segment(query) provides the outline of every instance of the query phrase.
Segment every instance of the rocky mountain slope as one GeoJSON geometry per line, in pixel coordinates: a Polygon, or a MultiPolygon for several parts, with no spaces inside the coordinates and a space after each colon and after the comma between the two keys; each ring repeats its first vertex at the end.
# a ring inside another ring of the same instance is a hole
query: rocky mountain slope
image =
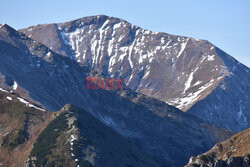
{"type": "Polygon", "coordinates": [[[44,44],[57,53],[69,57],[89,69],[95,70],[100,74],[116,78],[123,78],[127,86],[133,90],[161,100],[182,110],[214,123],[219,126],[238,131],[245,129],[250,126],[250,101],[248,96],[250,92],[250,70],[233,58],[212,44],[207,41],[180,36],[171,35],[166,33],[157,33],[140,28],[121,19],[101,15],[97,16],[86,17],[65,23],[39,25],[20,30],[31,38],[44,44]]]}
{"type": "Polygon", "coordinates": [[[229,139],[221,143],[216,144],[212,149],[205,153],[196,157],[191,157],[189,163],[187,167],[197,166],[220,167],[246,167],[250,166],[250,129],[248,129],[235,135],[229,139]]]}
{"type": "Polygon", "coordinates": [[[232,132],[209,123],[189,114],[183,112],[172,106],[158,100],[133,91],[129,89],[106,91],[108,90],[92,90],[86,89],[86,77],[92,75],[93,71],[81,65],[72,58],[55,53],[44,45],[29,38],[23,34],[16,31],[12,28],[5,24],[0,26],[0,87],[5,90],[10,91],[27,100],[35,104],[43,106],[47,109],[55,111],[60,109],[66,104],[72,104],[77,107],[83,109],[124,137],[128,139],[141,149],[160,161],[162,163],[169,166],[180,166],[185,165],[191,155],[197,155],[207,150],[216,143],[226,139],[232,135],[232,132]]]}

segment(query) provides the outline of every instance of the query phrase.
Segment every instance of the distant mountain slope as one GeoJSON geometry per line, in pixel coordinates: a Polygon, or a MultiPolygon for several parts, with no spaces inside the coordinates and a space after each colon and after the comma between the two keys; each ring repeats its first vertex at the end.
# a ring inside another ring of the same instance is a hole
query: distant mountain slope
{"type": "Polygon", "coordinates": [[[157,167],[162,165],[147,154],[142,152],[133,144],[118,134],[85,111],[84,110],[80,110],[70,105],[66,105],[58,114],[59,116],[51,122],[39,137],[35,144],[30,156],[30,164],[36,164],[36,166],[46,165],[51,166],[77,166],[110,167],[153,167],[151,166],[157,167]]]}
{"type": "Polygon", "coordinates": [[[228,167],[246,167],[250,166],[250,129],[248,129],[235,135],[229,139],[221,143],[216,144],[212,149],[205,153],[196,157],[192,157],[187,167],[197,166],[206,166],[223,167],[227,166],[228,167]]]}
{"type": "Polygon", "coordinates": [[[43,106],[49,110],[55,111],[60,109],[66,104],[71,104],[88,112],[124,137],[131,141],[144,151],[168,166],[181,166],[187,163],[190,156],[199,154],[207,150],[216,143],[226,139],[232,135],[232,132],[209,123],[189,114],[183,112],[174,107],[156,99],[152,98],[146,96],[128,89],[114,91],[100,90],[92,90],[86,89],[86,77],[91,74],[89,70],[68,57],[57,54],[44,45],[29,38],[21,33],[16,31],[7,25],[2,25],[0,29],[0,82],[1,88],[15,93],[29,101],[33,101],[43,106]]]}
{"type": "Polygon", "coordinates": [[[219,126],[238,131],[242,130],[250,126],[250,101],[248,96],[250,93],[250,70],[233,58],[212,44],[207,41],[161,33],[152,32],[133,25],[121,19],[101,15],[97,16],[86,17],[76,20],[58,24],[49,24],[34,26],[20,30],[28,36],[44,44],[54,51],[65,56],[68,56],[90,69],[97,71],[101,74],[107,75],[115,78],[119,77],[124,79],[127,86],[133,90],[161,100],[166,102],[203,119],[214,123],[219,126]]]}

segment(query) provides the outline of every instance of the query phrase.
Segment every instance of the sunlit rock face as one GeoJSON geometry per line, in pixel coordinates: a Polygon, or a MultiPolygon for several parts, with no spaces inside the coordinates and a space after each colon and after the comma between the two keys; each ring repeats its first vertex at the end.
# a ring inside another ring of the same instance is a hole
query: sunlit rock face
{"type": "Polygon", "coordinates": [[[27,28],[28,29],[19,30],[28,36],[46,45],[55,52],[71,58],[75,60],[79,63],[102,74],[117,78],[123,78],[127,86],[133,90],[161,100],[182,110],[214,123],[220,126],[238,131],[249,127],[250,121],[250,115],[249,108],[250,102],[248,96],[250,92],[249,82],[250,80],[249,69],[227,54],[212,44],[207,41],[185,37],[149,31],[131,24],[121,19],[101,15],[97,16],[86,17],[65,23],[40,25],[27,28]]]}

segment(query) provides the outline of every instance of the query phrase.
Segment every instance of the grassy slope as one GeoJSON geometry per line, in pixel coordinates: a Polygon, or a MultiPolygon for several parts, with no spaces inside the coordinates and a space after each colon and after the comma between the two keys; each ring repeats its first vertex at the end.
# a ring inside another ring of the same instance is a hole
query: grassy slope
{"type": "MultiPolygon", "coordinates": [[[[226,161],[230,158],[236,158],[236,157],[240,158],[245,157],[250,155],[250,128],[236,134],[230,138],[229,139],[217,144],[211,149],[207,152],[196,157],[194,157],[195,159],[196,162],[194,162],[195,163],[190,163],[186,166],[200,166],[196,163],[197,161],[200,164],[203,164],[214,163],[218,161],[226,161]]],[[[241,161],[238,162],[241,163],[241,161]]]]}
{"type": "Polygon", "coordinates": [[[63,109],[58,112],[58,116],[51,122],[41,134],[34,145],[34,147],[30,155],[30,164],[34,164],[37,166],[75,166],[79,165],[82,167],[99,166],[108,167],[113,166],[130,167],[141,166],[145,167],[148,166],[161,166],[154,159],[147,154],[141,151],[126,139],[116,133],[110,128],[106,126],[88,113],[82,110],[80,110],[70,105],[66,105],[63,109]],[[72,147],[70,142],[72,134],[78,136],[72,147]],[[71,156],[73,152],[74,156],[71,156]]]}
{"type": "Polygon", "coordinates": [[[205,155],[210,155],[214,152],[216,152],[216,159],[227,159],[233,157],[243,157],[250,154],[250,128],[242,132],[236,134],[229,139],[225,141],[215,145],[212,149],[208,151],[205,155]]]}
{"type": "Polygon", "coordinates": [[[37,110],[33,108],[27,106],[23,103],[19,102],[16,96],[12,94],[3,92],[0,91],[0,146],[1,144],[0,151],[0,162],[9,166],[23,165],[25,159],[27,159],[33,143],[34,141],[41,132],[44,127],[51,118],[53,114],[50,112],[37,110]],[[13,99],[8,101],[7,97],[11,97],[13,99]]]}
{"type": "Polygon", "coordinates": [[[65,113],[60,115],[51,122],[49,124],[41,134],[38,138],[30,155],[31,158],[36,156],[36,161],[32,162],[38,166],[46,165],[51,166],[57,165],[55,166],[63,166],[70,165],[74,164],[72,159],[70,158],[68,149],[67,145],[63,145],[68,142],[67,141],[66,135],[64,134],[68,127],[67,122],[67,118],[65,114],[65,113]]]}

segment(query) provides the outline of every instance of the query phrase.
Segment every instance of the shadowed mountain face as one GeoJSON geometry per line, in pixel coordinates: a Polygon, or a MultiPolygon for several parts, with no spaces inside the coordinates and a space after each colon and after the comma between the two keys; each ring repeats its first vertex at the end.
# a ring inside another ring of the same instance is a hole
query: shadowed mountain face
{"type": "Polygon", "coordinates": [[[250,129],[248,129],[235,135],[229,139],[220,143],[216,144],[212,149],[207,152],[196,157],[191,157],[188,165],[186,166],[189,167],[209,166],[220,167],[246,167],[250,166],[250,129]]]}
{"type": "Polygon", "coordinates": [[[47,127],[39,137],[32,150],[30,156],[29,164],[35,164],[37,166],[47,165],[48,166],[71,166],[102,167],[153,167],[160,167],[161,165],[154,159],[139,149],[129,141],[118,134],[85,111],[84,110],[80,110],[70,105],[66,105],[63,109],[59,111],[58,115],[47,127]],[[57,132],[53,130],[57,128],[57,132]]]}
{"type": "Polygon", "coordinates": [[[54,51],[62,55],[70,57],[80,64],[90,69],[97,71],[101,74],[117,78],[123,78],[127,86],[133,90],[161,100],[182,110],[223,127],[237,131],[247,128],[250,124],[250,101],[248,96],[250,93],[250,70],[233,58],[218,48],[207,41],[161,33],[155,33],[133,25],[121,19],[101,15],[99,16],[87,17],[65,23],[40,25],[19,30],[28,36],[44,44],[54,51]]]}
{"type": "Polygon", "coordinates": [[[16,31],[7,25],[1,25],[0,32],[0,86],[2,90],[12,91],[27,100],[41,105],[50,110],[58,110],[65,105],[69,103],[88,112],[105,124],[126,138],[129,139],[144,151],[168,166],[181,166],[187,163],[188,158],[192,155],[196,155],[205,151],[216,143],[225,139],[231,136],[232,132],[215,126],[196,117],[181,111],[176,108],[156,99],[137,93],[128,89],[114,91],[100,90],[92,90],[86,89],[86,82],[85,78],[89,75],[89,70],[83,67],[72,58],[66,56],[62,56],[49,49],[44,45],[31,39],[24,35],[16,31]]]}

